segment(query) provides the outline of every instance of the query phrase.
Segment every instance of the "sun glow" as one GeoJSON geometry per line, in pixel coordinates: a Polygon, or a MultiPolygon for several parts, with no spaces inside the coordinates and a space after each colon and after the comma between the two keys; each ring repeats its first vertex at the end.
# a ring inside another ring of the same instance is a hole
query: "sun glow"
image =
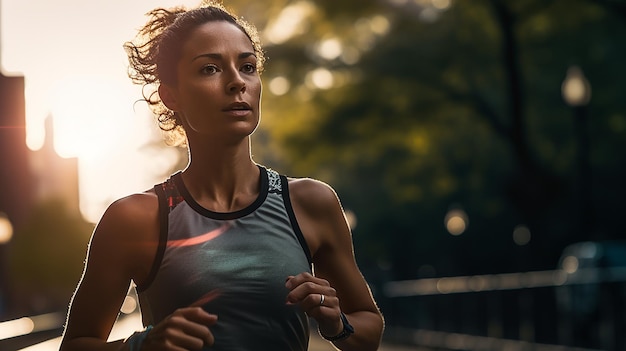
{"type": "MultiPolygon", "coordinates": [[[[164,174],[178,159],[179,151],[169,148],[159,148],[161,136],[148,109],[135,102],[142,97],[140,87],[134,86],[127,77],[127,63],[122,44],[133,37],[138,29],[148,19],[143,15],[158,5],[148,0],[127,1],[123,0],[98,1],[62,0],[53,1],[43,0],[0,0],[2,9],[0,13],[0,68],[5,76],[19,75],[25,77],[26,144],[34,152],[45,146],[43,141],[53,139],[55,152],[61,157],[78,159],[78,186],[81,212],[88,221],[96,222],[108,205],[117,198],[146,189],[163,178],[164,174]],[[53,122],[53,135],[46,135],[45,121],[50,116],[53,122]]],[[[160,0],[158,7],[196,6],[200,0],[160,0]]]]}
{"type": "Polygon", "coordinates": [[[65,158],[76,157],[81,159],[90,158],[96,158],[106,152],[111,143],[118,140],[124,140],[124,134],[128,132],[127,124],[132,117],[132,100],[126,98],[132,96],[131,91],[124,92],[119,89],[114,82],[103,77],[74,76],[59,82],[52,99],[51,115],[54,123],[54,148],[58,155],[65,158]]]}

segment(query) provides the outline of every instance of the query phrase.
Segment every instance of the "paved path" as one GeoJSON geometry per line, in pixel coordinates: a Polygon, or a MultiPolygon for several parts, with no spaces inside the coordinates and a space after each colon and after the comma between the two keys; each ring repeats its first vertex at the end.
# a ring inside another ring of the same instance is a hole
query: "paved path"
{"type": "MultiPolygon", "coordinates": [[[[126,337],[136,330],[141,329],[141,323],[139,314],[133,314],[117,320],[109,339],[112,340],[122,339],[126,337]]],[[[323,339],[318,335],[316,330],[311,330],[309,347],[309,351],[336,351],[332,344],[323,339]]],[[[58,351],[61,339],[59,337],[25,348],[20,348],[19,351],[58,351]]],[[[389,345],[382,345],[379,349],[379,351],[422,351],[425,350],[414,347],[404,347],[389,345]]]]}
{"type": "MultiPolygon", "coordinates": [[[[328,342],[324,340],[314,331],[312,331],[311,334],[309,346],[309,351],[336,351],[336,349],[328,342]]],[[[420,351],[419,347],[410,347],[398,346],[383,344],[377,351],[420,351]]]]}

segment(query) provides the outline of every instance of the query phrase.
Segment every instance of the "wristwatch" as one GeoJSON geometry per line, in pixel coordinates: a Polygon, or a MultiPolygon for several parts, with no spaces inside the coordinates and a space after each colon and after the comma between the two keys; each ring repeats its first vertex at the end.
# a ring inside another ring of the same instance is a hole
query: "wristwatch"
{"type": "Polygon", "coordinates": [[[343,326],[343,330],[338,334],[334,336],[330,336],[330,337],[325,335],[320,332],[320,335],[325,339],[332,342],[344,340],[354,333],[354,328],[348,321],[346,316],[342,311],[340,316],[343,326]]]}

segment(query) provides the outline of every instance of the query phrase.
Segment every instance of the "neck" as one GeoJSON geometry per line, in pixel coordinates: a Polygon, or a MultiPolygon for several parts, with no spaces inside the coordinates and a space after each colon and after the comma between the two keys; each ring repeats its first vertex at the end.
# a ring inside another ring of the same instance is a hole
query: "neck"
{"type": "Polygon", "coordinates": [[[259,170],[251,156],[249,139],[237,145],[226,147],[222,145],[216,145],[209,142],[199,143],[189,143],[189,164],[183,172],[183,179],[187,188],[196,201],[208,209],[220,212],[229,212],[244,207],[259,194],[259,170]]]}

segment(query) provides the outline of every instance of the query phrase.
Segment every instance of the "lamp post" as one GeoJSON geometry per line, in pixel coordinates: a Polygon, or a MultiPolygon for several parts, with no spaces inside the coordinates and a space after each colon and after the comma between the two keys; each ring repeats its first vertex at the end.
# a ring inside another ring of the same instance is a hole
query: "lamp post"
{"type": "Polygon", "coordinates": [[[588,106],[591,96],[591,86],[579,66],[571,66],[568,69],[561,88],[563,98],[568,105],[572,107],[574,114],[575,131],[578,141],[577,156],[579,203],[579,212],[578,217],[580,221],[579,232],[580,237],[577,239],[588,240],[592,231],[593,211],[591,192],[591,169],[589,159],[589,151],[590,147],[589,143],[588,122],[588,106]]]}

